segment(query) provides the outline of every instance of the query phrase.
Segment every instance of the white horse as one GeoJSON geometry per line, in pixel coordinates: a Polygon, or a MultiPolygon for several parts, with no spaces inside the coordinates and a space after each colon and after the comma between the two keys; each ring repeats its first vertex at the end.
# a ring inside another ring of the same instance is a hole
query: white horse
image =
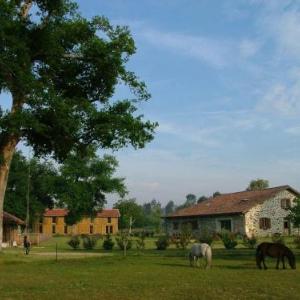
{"type": "Polygon", "coordinates": [[[198,267],[198,262],[199,258],[204,257],[205,257],[206,261],[206,265],[205,268],[211,268],[212,256],[212,250],[210,246],[208,244],[204,243],[197,243],[192,245],[189,255],[190,264],[191,266],[195,266],[195,262],[198,267]]]}

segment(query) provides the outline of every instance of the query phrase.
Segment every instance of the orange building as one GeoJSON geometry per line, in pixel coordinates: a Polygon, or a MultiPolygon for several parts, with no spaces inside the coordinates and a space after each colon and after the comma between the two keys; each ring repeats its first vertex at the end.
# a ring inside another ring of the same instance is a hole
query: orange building
{"type": "Polygon", "coordinates": [[[118,221],[120,214],[118,209],[104,209],[100,212],[98,212],[94,218],[87,217],[83,217],[80,222],[70,226],[66,224],[65,219],[68,213],[68,209],[49,209],[45,211],[45,212],[41,223],[37,224],[39,225],[38,232],[45,235],[50,236],[56,234],[64,235],[71,234],[114,234],[118,232],[118,221]]]}

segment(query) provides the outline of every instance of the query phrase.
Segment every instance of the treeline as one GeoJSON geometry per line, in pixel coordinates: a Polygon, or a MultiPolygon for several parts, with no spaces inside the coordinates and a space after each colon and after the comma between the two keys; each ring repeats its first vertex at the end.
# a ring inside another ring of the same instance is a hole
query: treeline
{"type": "Polygon", "coordinates": [[[96,154],[95,149],[90,148],[87,155],[83,157],[76,153],[70,154],[63,164],[54,164],[52,160],[47,161],[34,158],[28,159],[20,152],[16,152],[12,161],[4,204],[4,210],[26,220],[27,199],[29,196],[29,214],[31,222],[40,216],[46,208],[53,208],[54,206],[67,208],[69,212],[67,220],[67,224],[74,224],[81,218],[83,214],[92,215],[98,210],[102,208],[106,202],[106,194],[111,193],[117,193],[122,197],[127,193],[123,178],[119,178],[114,176],[118,163],[114,157],[106,155],[100,158],[96,154]]]}

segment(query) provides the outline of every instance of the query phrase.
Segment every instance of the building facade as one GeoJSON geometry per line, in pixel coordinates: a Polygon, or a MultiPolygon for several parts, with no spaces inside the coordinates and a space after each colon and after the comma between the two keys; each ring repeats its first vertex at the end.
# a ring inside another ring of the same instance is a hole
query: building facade
{"type": "Polygon", "coordinates": [[[289,186],[282,186],[256,191],[245,191],[234,193],[220,195],[202,202],[194,206],[183,209],[165,217],[166,229],[171,234],[177,234],[183,224],[190,224],[195,234],[200,235],[206,233],[216,233],[225,230],[250,236],[254,235],[259,237],[268,236],[277,233],[288,235],[298,232],[287,218],[289,213],[288,208],[294,205],[294,200],[300,196],[299,192],[289,186]]]}
{"type": "Polygon", "coordinates": [[[7,246],[20,245],[22,242],[21,233],[22,229],[25,225],[24,221],[9,213],[5,212],[3,212],[3,242],[2,240],[3,246],[7,246]]]}
{"type": "Polygon", "coordinates": [[[69,235],[86,234],[90,235],[95,234],[116,234],[118,231],[118,222],[120,214],[118,209],[104,209],[96,214],[94,218],[88,217],[83,217],[80,222],[73,225],[67,225],[65,220],[68,213],[67,209],[49,209],[45,211],[42,219],[39,223],[35,225],[35,231],[36,231],[47,236],[51,236],[56,234],[63,235],[69,235]]]}

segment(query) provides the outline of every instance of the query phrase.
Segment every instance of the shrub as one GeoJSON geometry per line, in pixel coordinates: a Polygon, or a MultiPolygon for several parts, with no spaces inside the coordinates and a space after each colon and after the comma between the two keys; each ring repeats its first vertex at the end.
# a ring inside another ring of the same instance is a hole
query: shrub
{"type": "Polygon", "coordinates": [[[184,224],[181,226],[180,233],[177,234],[172,236],[171,242],[175,244],[177,248],[187,249],[186,248],[189,243],[190,243],[192,236],[192,229],[190,224],[184,224]]]}
{"type": "Polygon", "coordinates": [[[165,250],[169,247],[170,243],[169,238],[166,234],[165,236],[160,236],[156,242],[155,243],[158,251],[159,250],[165,250]]]}
{"type": "Polygon", "coordinates": [[[145,249],[145,240],[146,236],[144,232],[141,232],[137,237],[136,243],[137,249],[141,250],[145,249]]]}
{"type": "Polygon", "coordinates": [[[78,249],[80,245],[80,241],[79,236],[72,236],[70,240],[67,242],[69,246],[73,248],[74,250],[78,249]]]}
{"type": "Polygon", "coordinates": [[[126,245],[126,250],[128,250],[132,248],[132,241],[130,237],[128,235],[128,237],[123,234],[120,234],[120,235],[116,237],[116,241],[118,246],[120,249],[120,250],[124,250],[126,245]]]}
{"type": "Polygon", "coordinates": [[[212,234],[210,234],[206,231],[203,231],[198,238],[199,242],[201,243],[205,243],[209,245],[211,245],[214,239],[212,234]]]}
{"type": "Polygon", "coordinates": [[[103,249],[108,250],[112,250],[114,246],[114,243],[110,235],[108,234],[107,234],[103,243],[103,249]]]}
{"type": "Polygon", "coordinates": [[[236,235],[234,233],[227,231],[222,231],[220,235],[220,237],[223,243],[225,248],[228,249],[234,249],[237,245],[238,243],[236,239],[236,235]]]}
{"type": "Polygon", "coordinates": [[[293,241],[297,249],[300,249],[300,236],[295,236],[294,240],[293,241]]]}
{"type": "Polygon", "coordinates": [[[254,249],[257,243],[257,238],[253,235],[252,234],[249,238],[246,234],[243,238],[243,245],[247,248],[254,249]]]}
{"type": "Polygon", "coordinates": [[[84,235],[86,236],[82,236],[83,245],[84,249],[90,250],[94,249],[97,243],[98,238],[96,236],[92,236],[84,235]]]}
{"type": "Polygon", "coordinates": [[[275,233],[272,235],[272,239],[273,243],[283,244],[284,246],[285,242],[284,237],[279,233],[275,233]]]}

